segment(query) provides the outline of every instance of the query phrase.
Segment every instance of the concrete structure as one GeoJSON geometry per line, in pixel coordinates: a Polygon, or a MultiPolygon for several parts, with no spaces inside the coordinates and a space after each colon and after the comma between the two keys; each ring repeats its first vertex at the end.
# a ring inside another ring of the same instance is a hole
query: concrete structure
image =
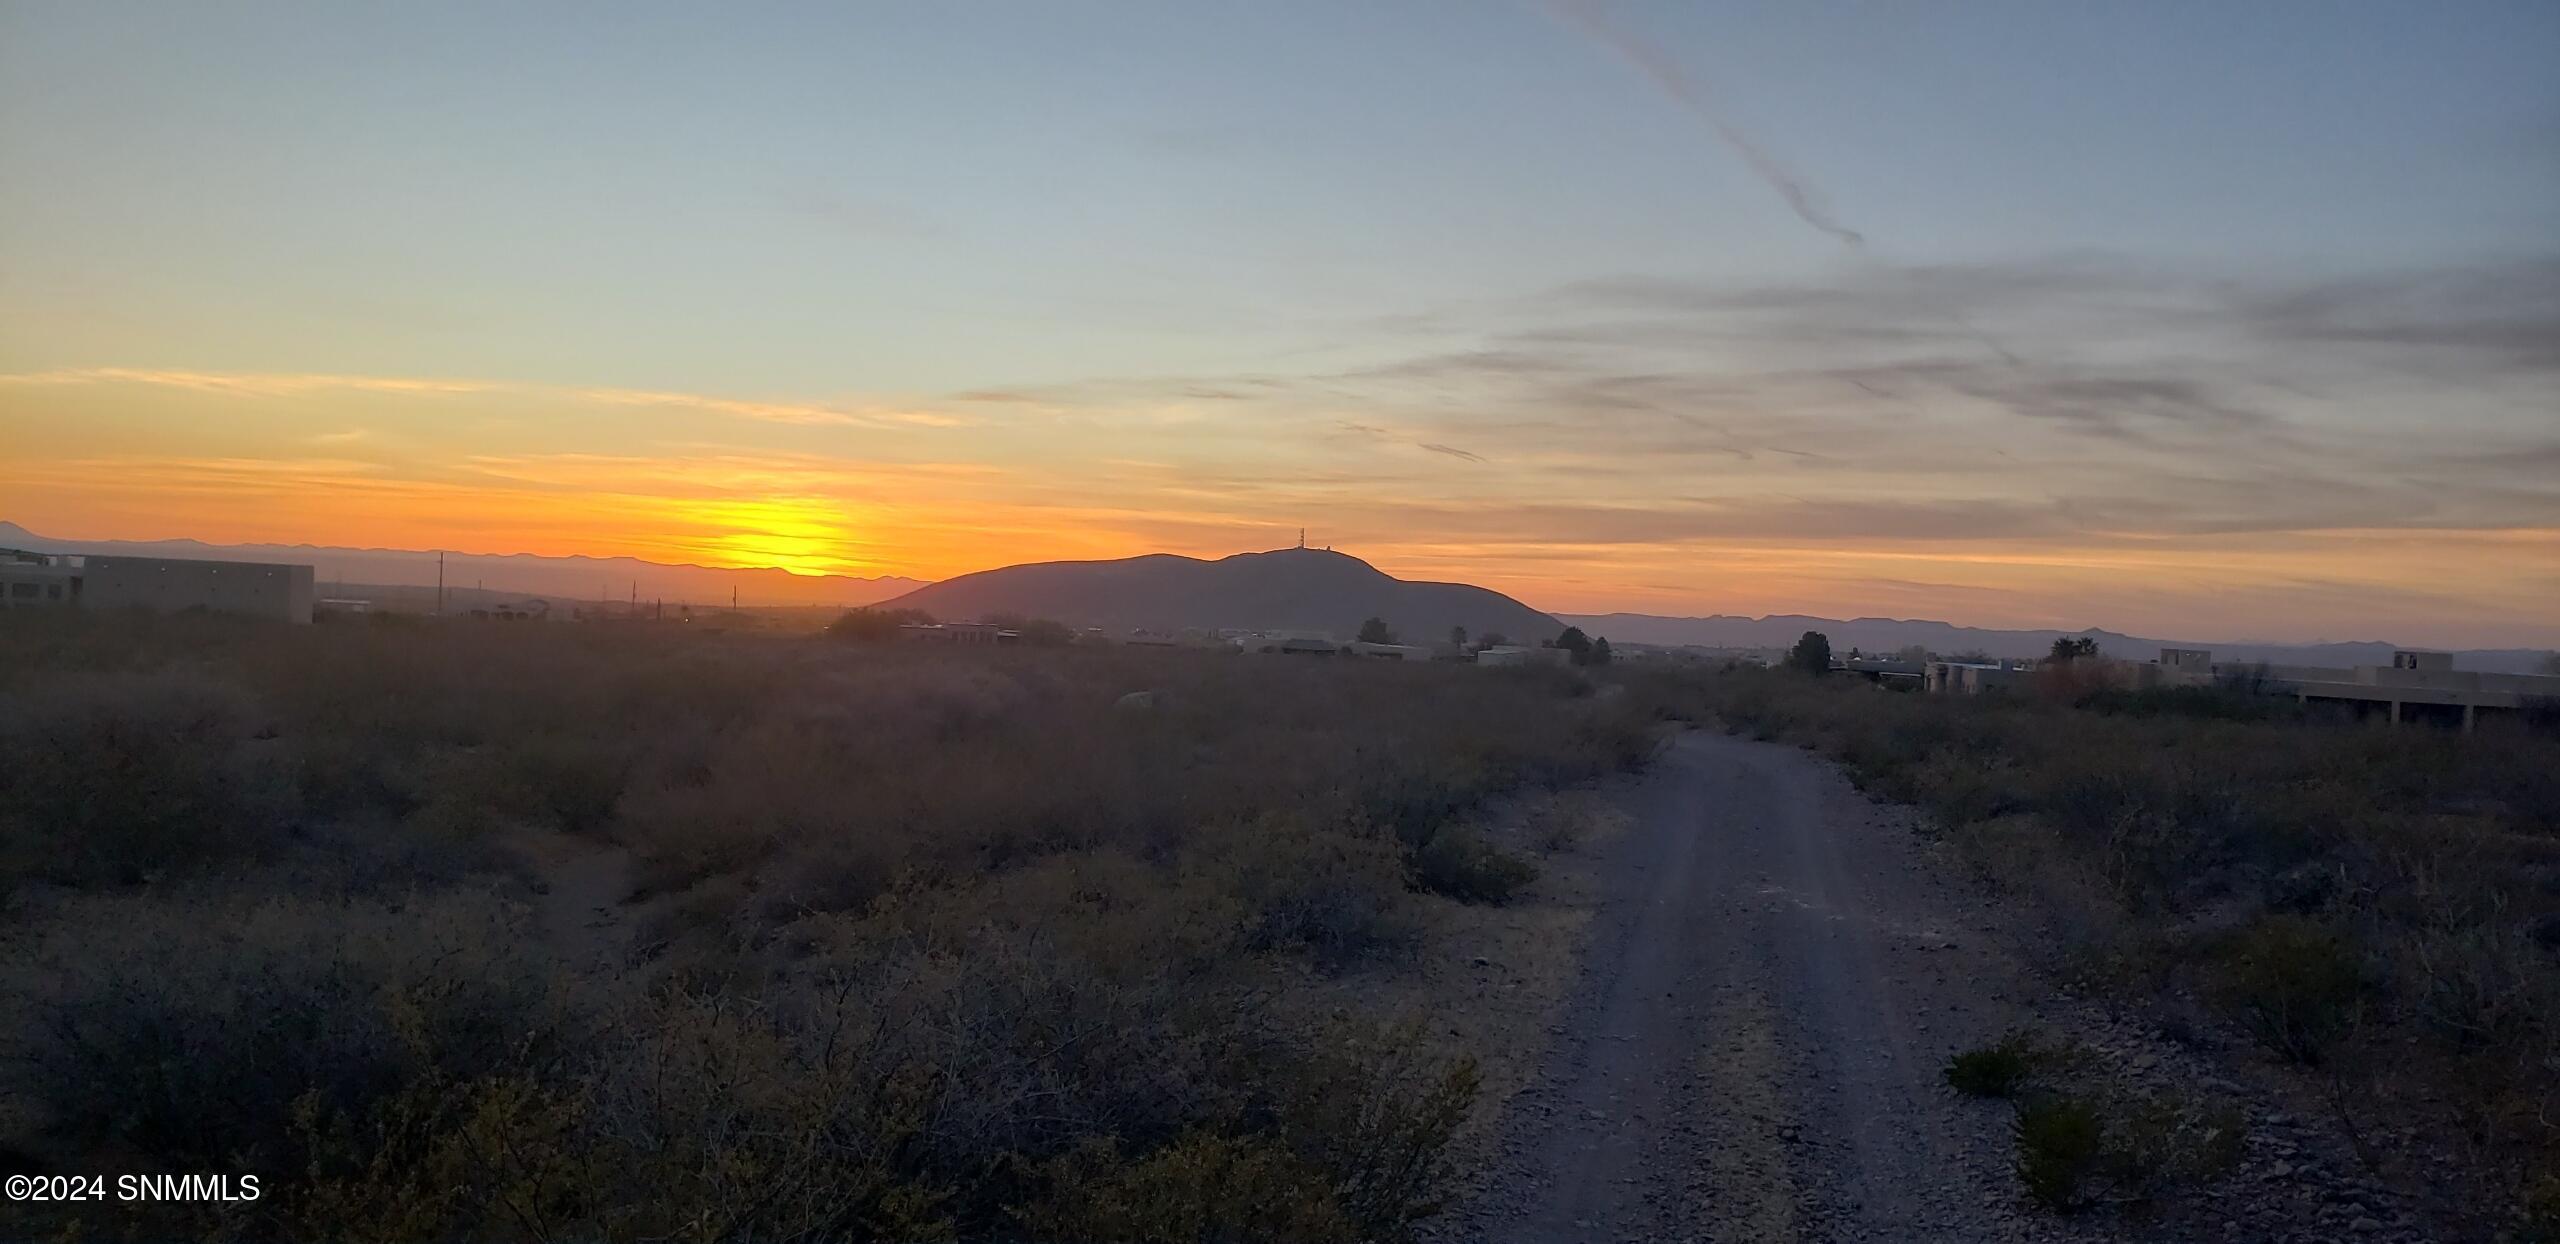
{"type": "Polygon", "coordinates": [[[2301,703],[2336,703],[2385,717],[2392,722],[2426,720],[2471,731],[2483,715],[2512,714],[2541,703],[2560,704],[2560,677],[2454,670],[2450,653],[2403,649],[2394,653],[2390,665],[2340,668],[2212,662],[2207,650],[2163,649],[2157,665],[2132,667],[2146,676],[2138,686],[2222,686],[2268,694],[2292,695],[2301,703]]]}
{"type": "Polygon", "coordinates": [[[197,609],[246,614],[298,623],[310,623],[316,594],[314,568],[306,565],[93,556],[83,558],[83,603],[90,608],[139,607],[167,611],[197,609]]]}
{"type": "Polygon", "coordinates": [[[77,558],[7,549],[0,551],[0,608],[29,608],[66,607],[79,603],[82,584],[78,575],[77,558]]]}
{"type": "Polygon", "coordinates": [[[1931,661],[1926,664],[1923,679],[1924,689],[1931,693],[1948,694],[1974,694],[2012,690],[2023,685],[2032,672],[2023,662],[1992,662],[1931,661]]]}
{"type": "Polygon", "coordinates": [[[2158,664],[2162,670],[2188,674],[2202,674],[2210,676],[2212,669],[2211,650],[2197,649],[2163,648],[2160,653],[2158,664]]]}
{"type": "Polygon", "coordinates": [[[86,555],[54,555],[0,550],[0,596],[9,605],[76,605],[104,609],[137,607],[163,611],[204,610],[250,615],[297,623],[310,623],[316,598],[314,568],[308,565],[86,555]]]}

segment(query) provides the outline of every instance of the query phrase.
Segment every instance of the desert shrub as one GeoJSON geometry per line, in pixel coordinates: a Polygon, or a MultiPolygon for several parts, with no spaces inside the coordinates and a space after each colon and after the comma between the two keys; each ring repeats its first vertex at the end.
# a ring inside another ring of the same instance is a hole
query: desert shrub
{"type": "Polygon", "coordinates": [[[2219,988],[2255,1040],[2271,1052],[2291,1062],[2316,1066],[2359,1019],[2368,989],[2366,970],[2341,934],[2304,917],[2270,915],[2236,935],[2222,953],[2219,988]]]}
{"type": "Polygon", "coordinates": [[[0,844],[73,841],[71,866],[11,908],[0,1145],[52,1168],[257,1169],[274,1189],[252,1215],[47,1222],[45,1231],[276,1238],[1012,1238],[1041,1221],[1105,1232],[1263,1231],[1270,1238],[1396,1239],[1448,1190],[1447,1140],[1475,1091],[1471,1066],[1420,1041],[1322,1029],[1281,1001],[1315,968],[1351,972],[1406,943],[1420,925],[1422,877],[1460,898],[1499,900],[1533,873],[1465,826],[1496,795],[1593,778],[1649,756],[1658,714],[1554,672],[1257,661],[1084,646],[966,651],[617,627],[263,626],[216,618],[95,616],[81,624],[0,616],[0,639],[28,660],[0,666],[0,844]],[[538,884],[556,858],[620,869],[635,893],[619,922],[591,929],[538,884]],[[1111,709],[1133,687],[1164,693],[1148,714],[1111,709]],[[123,748],[119,786],[100,786],[95,758],[123,748]]]}
{"type": "Polygon", "coordinates": [[[557,984],[531,957],[509,915],[485,898],[461,892],[408,910],[223,894],[175,902],[118,897],[80,906],[72,925],[40,940],[29,961],[7,979],[14,1012],[30,1019],[13,1052],[17,1092],[46,1118],[53,1134],[84,1147],[111,1146],[167,1169],[298,1172],[327,1166],[312,1137],[322,1131],[368,1132],[402,1091],[424,1082],[461,1083],[520,1065],[558,1033],[557,984]]]}
{"type": "Polygon", "coordinates": [[[298,813],[298,789],[290,753],[268,738],[248,697],[235,687],[193,674],[72,674],[0,694],[0,880],[34,876],[70,883],[130,883],[150,875],[259,854],[273,847],[298,813]]]}
{"type": "Polygon", "coordinates": [[[2019,1103],[2012,1123],[2017,1173],[2029,1196],[2047,1208],[2063,1212],[2081,1207],[2088,1185],[2096,1174],[2102,1157],[2104,1129],[2097,1105],[2092,1100],[2063,1096],[2049,1096],[2019,1103]]]}
{"type": "Polygon", "coordinates": [[[2168,717],[2230,721],[2271,721],[2296,719],[2304,715],[2301,706],[2292,699],[2259,693],[2252,685],[2127,688],[2106,687],[2091,692],[2080,700],[2079,706],[2098,713],[2135,717],[2168,717]]]}
{"type": "Polygon", "coordinates": [[[2053,1211],[2069,1213],[2100,1202],[2133,1203],[2155,1199],[2176,1189],[2217,1178],[2237,1164],[2246,1136],[2238,1111],[2172,1096],[2148,1098],[2113,1095],[2038,1094],[2018,1102],[2012,1128],[2016,1169],[2023,1187],[2035,1202],[2053,1211]]]}
{"type": "Polygon", "coordinates": [[[2534,1042],[2560,1006],[2549,969],[2549,951],[2510,921],[2446,923],[2419,931],[2392,946],[2391,967],[2399,985],[2394,992],[2421,1025],[2447,1046],[2469,1051],[2534,1042]]]}
{"type": "Polygon", "coordinates": [[[1524,833],[1538,850],[1551,854],[1574,850],[1621,819],[1622,815],[1587,793],[1545,795],[1531,801],[1522,811],[1524,833]]]}
{"type": "Polygon", "coordinates": [[[1944,1070],[1944,1078],[1953,1089],[1966,1096],[2007,1098],[2013,1096],[2026,1086],[2034,1070],[2038,1052],[2030,1040],[2021,1034],[2013,1034],[1995,1043],[1960,1052],[1952,1056],[1944,1070]]]}
{"type": "Polygon", "coordinates": [[[1377,833],[1354,827],[1314,829],[1293,818],[1273,817],[1217,836],[1219,844],[1202,850],[1193,867],[1214,871],[1219,887],[1235,894],[1242,908],[1245,945],[1256,950],[1299,950],[1327,969],[1339,970],[1408,942],[1414,933],[1401,857],[1394,843],[1377,833]]]}
{"type": "Polygon", "coordinates": [[[1537,866],[1496,848],[1472,827],[1449,825],[1439,830],[1411,853],[1409,871],[1414,887],[1467,902],[1503,903],[1536,878],[1537,866]]]}
{"type": "Polygon", "coordinates": [[[1471,1057],[1442,1058],[1425,1050],[1419,1026],[1405,1023],[1369,1033],[1333,1033],[1297,1064],[1292,1093],[1281,1102],[1281,1132],[1331,1176],[1336,1203],[1365,1239],[1403,1239],[1415,1224],[1437,1213],[1457,1174],[1447,1147],[1478,1093],[1480,1076],[1471,1057]]]}
{"type": "Polygon", "coordinates": [[[1042,1239],[1127,1241],[1131,1244],[1189,1244],[1198,1240],[1239,1244],[1348,1244],[1365,1238],[1342,1211],[1324,1174],[1273,1139],[1194,1132],[1151,1154],[1132,1160],[1106,1140],[1094,1139],[1048,1165],[1043,1180],[1055,1191],[1023,1212],[1025,1226],[1042,1239]]]}
{"type": "Polygon", "coordinates": [[[826,632],[831,638],[855,642],[874,643],[894,640],[899,637],[901,627],[910,624],[931,625],[936,621],[930,614],[913,609],[893,610],[858,608],[847,612],[827,627],[826,632]]]}
{"type": "Polygon", "coordinates": [[[2522,1238],[2535,1244],[2560,1244],[2560,1173],[2544,1173],[2529,1181],[2519,1197],[2515,1216],[2521,1231],[2522,1238]]]}

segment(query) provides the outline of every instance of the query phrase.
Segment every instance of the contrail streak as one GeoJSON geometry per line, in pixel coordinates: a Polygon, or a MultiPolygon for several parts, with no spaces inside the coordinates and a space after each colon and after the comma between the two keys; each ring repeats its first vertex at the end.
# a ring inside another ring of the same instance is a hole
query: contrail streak
{"type": "Polygon", "coordinates": [[[1705,88],[1691,79],[1677,64],[1651,46],[1611,25],[1592,0],[1547,0],[1553,12],[1626,60],[1669,98],[1703,121],[1757,176],[1784,198],[1793,212],[1807,224],[1860,251],[1866,246],[1863,235],[1836,220],[1815,192],[1751,138],[1724,117],[1705,88]]]}
{"type": "MultiPolygon", "coordinates": [[[[1869,255],[1864,235],[1834,218],[1818,193],[1723,115],[1710,93],[1657,48],[1613,25],[1602,11],[1601,0],[1546,0],[1547,7],[1561,20],[1578,29],[1628,62],[1670,99],[1701,121],[1761,179],[1781,196],[1799,219],[1862,255],[1869,255]]],[[[2020,357],[1951,308],[1939,313],[1964,334],[2012,366],[2025,366],[2020,357]]]]}

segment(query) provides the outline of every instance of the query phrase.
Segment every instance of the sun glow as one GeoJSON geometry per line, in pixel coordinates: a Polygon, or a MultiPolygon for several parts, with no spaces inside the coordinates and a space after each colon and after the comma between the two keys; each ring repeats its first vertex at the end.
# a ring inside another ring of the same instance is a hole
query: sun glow
{"type": "Polygon", "coordinates": [[[690,546],[697,555],[721,565],[780,568],[798,575],[868,575],[881,573],[874,562],[858,554],[862,546],[848,522],[850,516],[840,503],[820,498],[786,497],[696,504],[686,507],[682,521],[705,534],[690,546]]]}

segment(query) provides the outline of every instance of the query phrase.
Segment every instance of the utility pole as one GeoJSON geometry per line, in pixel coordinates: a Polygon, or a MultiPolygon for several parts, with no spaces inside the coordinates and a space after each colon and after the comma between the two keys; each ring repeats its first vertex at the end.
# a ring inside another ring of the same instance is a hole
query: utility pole
{"type": "Polygon", "coordinates": [[[445,553],[439,549],[438,554],[438,572],[436,614],[441,617],[445,610],[445,553]]]}

